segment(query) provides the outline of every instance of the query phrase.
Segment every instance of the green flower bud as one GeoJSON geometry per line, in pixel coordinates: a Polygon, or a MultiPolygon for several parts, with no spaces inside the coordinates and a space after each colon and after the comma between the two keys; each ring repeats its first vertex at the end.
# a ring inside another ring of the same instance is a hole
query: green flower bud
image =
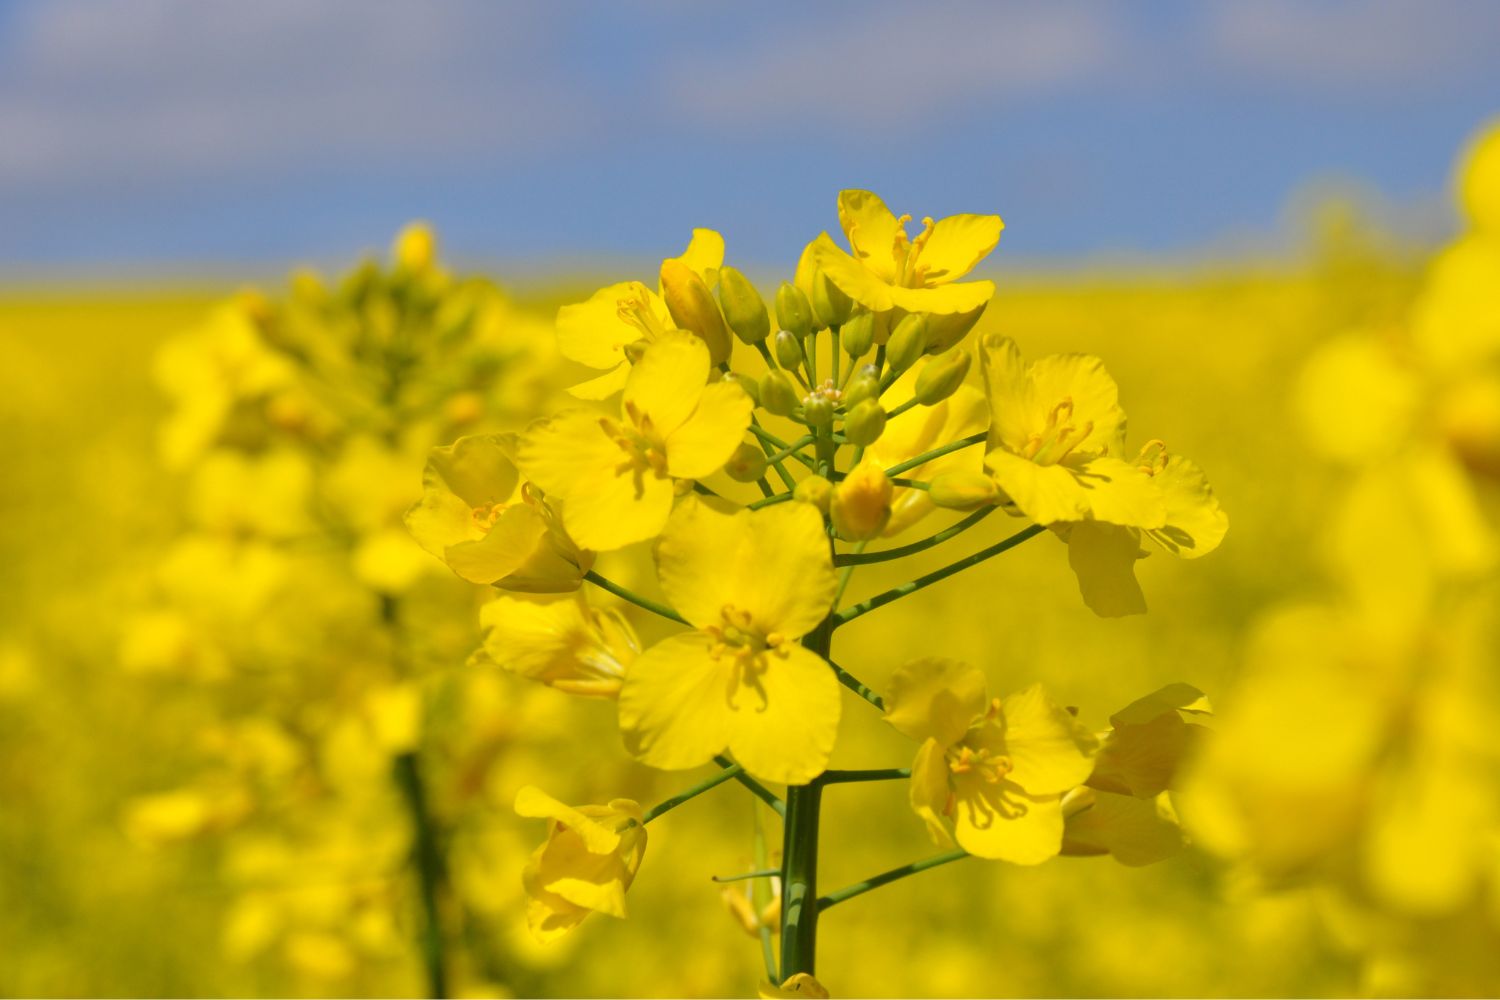
{"type": "Polygon", "coordinates": [[[803,420],[809,425],[822,431],[832,426],[835,408],[833,402],[825,396],[819,395],[813,395],[806,398],[803,403],[803,420]]]}
{"type": "Polygon", "coordinates": [[[938,474],[931,479],[928,494],[933,503],[940,507],[959,510],[969,510],[1001,502],[1000,491],[991,478],[983,473],[970,471],[952,471],[938,474]]]}
{"type": "Polygon", "coordinates": [[[887,415],[878,400],[873,398],[866,398],[853,407],[845,417],[844,432],[850,443],[859,446],[868,446],[878,440],[886,427],[887,415]]]}
{"type": "Polygon", "coordinates": [[[811,304],[813,315],[821,328],[840,326],[848,320],[854,308],[853,300],[819,270],[815,274],[812,284],[811,304]]]}
{"type": "Polygon", "coordinates": [[[799,340],[804,339],[812,333],[814,321],[811,306],[802,290],[790,283],[784,282],[777,293],[775,302],[777,319],[781,329],[792,332],[799,340]]]}
{"type": "Polygon", "coordinates": [[[797,388],[789,376],[784,371],[770,371],[762,376],[759,382],[759,391],[760,405],[770,413],[780,416],[790,416],[796,409],[799,404],[797,388]]]}
{"type": "Polygon", "coordinates": [[[775,358],[780,366],[785,369],[796,370],[802,363],[804,358],[802,345],[799,339],[792,331],[786,329],[777,332],[773,341],[775,358]]]}
{"type": "Polygon", "coordinates": [[[931,406],[951,396],[963,383],[970,369],[972,356],[968,351],[959,350],[927,362],[917,376],[914,396],[922,406],[931,406]]]}
{"type": "Polygon", "coordinates": [[[851,410],[862,401],[869,399],[878,399],[880,394],[879,378],[873,365],[867,365],[852,377],[844,390],[843,397],[846,408],[851,410]]]}
{"type": "Polygon", "coordinates": [[[875,331],[875,315],[867,311],[861,311],[851,316],[842,326],[840,332],[840,343],[843,350],[852,359],[858,359],[868,352],[873,344],[875,331]]]}
{"type": "Polygon", "coordinates": [[[767,458],[763,449],[758,445],[747,442],[742,442],[726,464],[725,471],[730,477],[739,482],[753,482],[764,476],[767,468],[767,458]]]}
{"type": "Polygon", "coordinates": [[[742,342],[752,346],[765,340],[770,334],[769,314],[764,302],[756,290],[744,276],[733,267],[725,266],[719,271],[719,298],[726,321],[735,334],[742,342]]]}
{"type": "Polygon", "coordinates": [[[920,358],[926,347],[927,329],[927,321],[922,314],[910,314],[903,318],[893,331],[887,344],[886,361],[891,371],[898,375],[906,371],[920,358]]]}
{"type": "Polygon", "coordinates": [[[799,481],[793,493],[794,500],[810,504],[817,508],[824,513],[828,512],[833,490],[833,484],[827,479],[816,474],[799,481]]]}
{"type": "Polygon", "coordinates": [[[985,309],[984,305],[967,313],[940,315],[929,315],[928,320],[927,353],[940,354],[962,341],[978,322],[985,309]]]}
{"type": "Polygon", "coordinates": [[[676,259],[668,259],[663,262],[660,273],[663,297],[674,322],[679,328],[690,331],[701,338],[709,347],[711,363],[717,365],[727,361],[730,355],[732,343],[722,315],[706,283],[691,267],[676,259]]]}
{"type": "Polygon", "coordinates": [[[755,379],[745,374],[729,372],[724,374],[723,380],[737,383],[758,407],[760,400],[759,385],[755,379]]]}

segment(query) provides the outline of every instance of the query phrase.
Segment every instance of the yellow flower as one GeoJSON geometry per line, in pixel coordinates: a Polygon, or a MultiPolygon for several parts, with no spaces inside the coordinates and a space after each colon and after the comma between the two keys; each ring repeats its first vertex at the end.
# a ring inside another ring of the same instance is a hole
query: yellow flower
{"type": "Polygon", "coordinates": [[[460,577],[475,583],[496,585],[504,589],[546,593],[576,590],[593,561],[592,553],[581,551],[564,532],[552,503],[522,481],[512,459],[514,441],[504,435],[475,435],[431,450],[423,475],[423,498],[409,509],[404,520],[421,547],[448,564],[460,577]]]}
{"type": "Polygon", "coordinates": [[[830,500],[830,518],[837,535],[844,540],[861,541],[876,538],[887,525],[892,513],[893,486],[879,462],[867,457],[833,488],[830,500]]]}
{"type": "Polygon", "coordinates": [[[764,1000],[797,1000],[797,998],[812,998],[812,1000],[828,1000],[830,995],[825,987],[814,977],[806,973],[797,973],[778,986],[768,981],[762,981],[758,989],[758,997],[764,1000]]]}
{"type": "MultiPolygon", "coordinates": [[[[581,399],[604,399],[623,388],[630,370],[631,352],[638,342],[652,343],[676,327],[662,295],[638,281],[615,283],[600,290],[584,302],[561,307],[557,317],[558,348],[564,357],[588,367],[609,370],[593,380],[572,387],[570,391],[581,399]]],[[[718,232],[696,228],[688,246],[680,257],[668,260],[683,263],[712,287],[724,258],[724,240],[718,232]]]]}
{"type": "Polygon", "coordinates": [[[1179,851],[1184,841],[1169,791],[1177,786],[1177,777],[1185,759],[1195,751],[1206,730],[1198,721],[1211,713],[1207,700],[1199,690],[1178,682],[1139,699],[1111,717],[1112,730],[1104,736],[1086,787],[1076,789],[1065,798],[1066,828],[1063,853],[1075,855],[1109,854],[1125,865],[1136,866],[1157,862],[1179,851]]]}
{"type": "Polygon", "coordinates": [[[1469,222],[1475,229],[1500,234],[1500,122],[1492,121],[1487,128],[1473,143],[1460,167],[1458,185],[1459,202],[1469,222]]]}
{"type": "Polygon", "coordinates": [[[529,898],[527,922],[536,938],[545,942],[560,938],[594,911],[623,919],[626,914],[625,894],[639,869],[647,841],[642,808],[633,800],[617,799],[603,805],[568,806],[528,785],[518,792],[514,810],[523,817],[549,819],[547,840],[533,853],[523,872],[523,883],[529,898]]]}
{"type": "Polygon", "coordinates": [[[626,620],[617,611],[591,608],[580,593],[560,598],[501,597],[484,605],[479,617],[486,634],[481,654],[503,669],[570,694],[599,697],[617,696],[628,665],[640,651],[640,642],[626,620]]]}
{"type": "Polygon", "coordinates": [[[571,410],[533,426],[522,438],[518,459],[530,480],[562,501],[562,517],[570,535],[585,547],[597,550],[614,549],[658,535],[668,518],[676,491],[675,480],[699,479],[719,471],[736,451],[750,422],[753,403],[737,382],[709,382],[709,351],[702,341],[687,333],[670,333],[657,340],[631,369],[623,393],[620,419],[616,421],[586,410],[571,410]]]}
{"type": "Polygon", "coordinates": [[[620,723],[628,749],[645,763],[668,770],[700,766],[728,747],[748,772],[765,780],[800,785],[823,771],[834,743],[841,709],[838,682],[825,661],[799,644],[799,639],[818,625],[831,608],[837,583],[822,518],[812,506],[799,503],[732,512],[690,495],[673,514],[656,549],[657,572],[669,601],[695,629],[655,644],[630,666],[620,696],[620,723]]]}
{"type": "Polygon", "coordinates": [[[904,230],[911,216],[896,217],[878,196],[868,191],[846,190],[838,195],[839,219],[854,255],[844,252],[825,231],[811,245],[803,257],[848,296],[876,313],[892,310],[941,314],[966,313],[981,308],[994,294],[994,285],[988,281],[956,283],[995,248],[1004,225],[998,216],[956,215],[937,221],[924,217],[924,230],[913,239],[904,230]]]}
{"type": "Polygon", "coordinates": [[[1068,711],[1055,705],[1038,684],[1004,699],[987,699],[985,678],[979,670],[952,660],[931,658],[914,661],[896,672],[886,701],[886,720],[902,733],[922,743],[911,769],[910,802],[938,844],[957,844],[975,856],[1036,865],[1060,853],[1064,830],[1062,796],[1088,778],[1097,742],[1068,711]]]}

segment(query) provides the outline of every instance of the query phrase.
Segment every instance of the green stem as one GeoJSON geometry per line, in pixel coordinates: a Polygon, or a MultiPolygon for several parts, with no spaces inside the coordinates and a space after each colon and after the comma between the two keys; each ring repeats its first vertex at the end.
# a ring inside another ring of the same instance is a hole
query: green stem
{"type": "Polygon", "coordinates": [[[799,973],[815,974],[817,906],[816,895],[817,856],[820,804],[822,785],[815,781],[807,785],[788,787],[787,812],[784,826],[781,976],[788,978],[799,973]]]}
{"type": "Polygon", "coordinates": [[[875,609],[940,581],[954,574],[978,564],[1015,546],[1043,532],[1045,528],[1040,525],[1032,525],[970,556],[837,612],[834,616],[836,626],[841,626],[875,609]]]}
{"type": "Polygon", "coordinates": [[[860,681],[853,675],[829,659],[828,662],[840,683],[858,695],[879,710],[884,712],[884,705],[882,697],[860,681]]]}
{"type": "Polygon", "coordinates": [[[394,759],[395,778],[401,790],[413,827],[412,855],[417,871],[424,922],[422,937],[422,952],[427,975],[427,991],[433,998],[445,998],[447,994],[446,967],[439,895],[443,879],[442,860],[426,800],[425,792],[416,753],[406,751],[394,759]]]}
{"type": "Polygon", "coordinates": [[[902,866],[879,874],[831,893],[818,899],[815,905],[820,912],[839,903],[900,879],[970,856],[967,852],[961,849],[956,849],[902,866]]]}
{"type": "Polygon", "coordinates": [[[834,325],[829,328],[831,347],[831,369],[830,378],[835,386],[840,385],[840,355],[841,351],[840,340],[840,325],[834,325]]]}
{"type": "Polygon", "coordinates": [[[885,470],[887,477],[893,477],[898,476],[902,473],[920,466],[943,456],[975,444],[983,443],[987,438],[987,432],[981,432],[970,436],[954,441],[885,470]]]}
{"type": "Polygon", "coordinates": [[[795,458],[811,467],[811,460],[799,454],[800,449],[814,442],[814,436],[809,434],[803,436],[797,440],[787,445],[783,449],[768,456],[767,461],[771,463],[790,457],[795,458]]]}
{"type": "Polygon", "coordinates": [[[711,877],[712,881],[719,883],[726,883],[753,879],[779,877],[781,873],[780,869],[761,869],[751,872],[725,876],[716,875],[711,877]]]}
{"type": "MultiPolygon", "coordinates": [[[[787,808],[786,804],[778,797],[749,775],[740,772],[732,776],[736,781],[769,806],[780,816],[785,816],[787,808]]],[[[714,762],[725,768],[736,767],[736,762],[721,754],[713,758],[714,762]]]]}
{"type": "MultiPolygon", "coordinates": [[[[771,926],[760,918],[771,899],[769,883],[757,881],[751,885],[751,901],[756,909],[759,939],[761,944],[762,956],[769,981],[778,985],[781,981],[778,970],[771,926]]],[[[762,816],[758,808],[753,808],[752,818],[754,835],[753,850],[754,863],[757,869],[765,869],[769,862],[762,816]]],[[[779,875],[781,871],[777,870],[773,873],[779,875]]]]}
{"type": "Polygon", "coordinates": [[[786,450],[789,446],[778,438],[761,428],[756,417],[752,414],[749,430],[759,439],[768,456],[768,463],[774,468],[788,491],[795,489],[796,481],[787,471],[784,464],[781,460],[773,460],[769,457],[773,454],[772,448],[786,450]]]}
{"type": "Polygon", "coordinates": [[[882,769],[832,770],[824,772],[819,779],[822,784],[868,782],[910,778],[911,773],[910,768],[888,768],[882,769]]]}
{"type": "Polygon", "coordinates": [[[887,412],[887,419],[892,419],[906,412],[919,404],[919,400],[915,396],[904,403],[900,404],[891,410],[887,412]]]}
{"type": "Polygon", "coordinates": [[[643,814],[642,825],[648,824],[660,816],[682,804],[743,773],[743,767],[737,763],[732,763],[716,774],[680,793],[659,803],[643,814]]]}
{"type": "Polygon", "coordinates": [[[920,552],[949,540],[976,524],[994,512],[998,508],[987,506],[973,512],[958,522],[926,538],[899,547],[866,554],[858,551],[835,556],[835,565],[849,570],[855,566],[895,560],[920,552]]]}
{"type": "Polygon", "coordinates": [[[777,493],[746,505],[746,509],[755,510],[780,503],[783,503],[794,499],[794,494],[789,491],[787,492],[777,493]]]}
{"type": "Polygon", "coordinates": [[[626,601],[660,616],[685,625],[689,624],[686,619],[669,607],[641,596],[591,570],[585,574],[584,579],[626,601]]]}

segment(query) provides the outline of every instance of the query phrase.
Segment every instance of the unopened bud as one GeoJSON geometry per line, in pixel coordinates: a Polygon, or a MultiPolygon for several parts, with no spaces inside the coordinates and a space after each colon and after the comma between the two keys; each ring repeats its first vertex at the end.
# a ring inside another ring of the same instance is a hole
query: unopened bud
{"type": "Polygon", "coordinates": [[[927,353],[940,354],[957,344],[972,330],[984,312],[984,305],[967,313],[945,314],[935,314],[928,317],[927,353]]]}
{"type": "Polygon", "coordinates": [[[396,267],[400,270],[416,273],[426,271],[433,266],[436,256],[436,240],[434,232],[429,225],[423,222],[415,222],[406,226],[397,237],[392,248],[392,254],[396,267]]]}
{"type": "Polygon", "coordinates": [[[770,371],[762,376],[759,382],[759,391],[760,405],[769,412],[778,416],[790,416],[800,404],[796,386],[784,371],[770,371]]]}
{"type": "Polygon", "coordinates": [[[816,474],[799,481],[793,493],[794,500],[810,504],[824,513],[828,512],[833,491],[833,484],[827,479],[816,474]]]}
{"type": "Polygon", "coordinates": [[[799,340],[811,335],[813,328],[813,317],[810,304],[805,294],[794,284],[784,282],[776,294],[776,313],[779,326],[784,330],[791,331],[799,340]]]}
{"type": "Polygon", "coordinates": [[[698,273],[679,259],[663,260],[660,274],[663,297],[674,322],[680,328],[692,332],[705,342],[709,348],[711,364],[718,365],[728,360],[731,350],[730,336],[718,307],[707,285],[698,273]]]}
{"type": "Polygon", "coordinates": [[[651,342],[644,338],[641,338],[626,344],[623,349],[627,358],[632,364],[636,364],[640,362],[651,342]]]}
{"type": "Polygon", "coordinates": [[[980,472],[966,471],[951,471],[938,474],[931,479],[928,492],[929,499],[939,507],[958,510],[970,510],[1000,502],[1001,498],[999,489],[990,477],[980,472]]]}
{"type": "Polygon", "coordinates": [[[879,535],[890,518],[894,487],[880,465],[867,458],[846,476],[834,489],[830,502],[829,513],[834,530],[840,538],[851,541],[869,540],[879,535]]]}
{"type": "Polygon", "coordinates": [[[853,300],[828,278],[820,269],[815,275],[812,283],[811,304],[814,317],[821,328],[841,326],[849,319],[854,307],[853,300]]]}
{"type": "Polygon", "coordinates": [[[785,369],[794,370],[800,367],[804,357],[802,345],[797,336],[791,331],[783,329],[777,332],[773,340],[774,348],[774,354],[779,365],[785,369]]]}
{"type": "Polygon", "coordinates": [[[922,406],[931,406],[949,397],[963,384],[971,365],[971,355],[966,351],[955,351],[949,354],[930,360],[917,375],[914,396],[922,406]]]}
{"type": "Polygon", "coordinates": [[[867,311],[861,311],[851,316],[840,330],[840,346],[851,359],[858,359],[868,352],[873,344],[875,331],[875,315],[867,311]]]}
{"type": "Polygon", "coordinates": [[[724,374],[723,381],[737,383],[751,399],[757,407],[760,403],[759,384],[755,379],[742,373],[729,372],[724,374]]]}
{"type": "Polygon", "coordinates": [[[743,441],[726,464],[725,469],[729,476],[739,482],[753,482],[764,476],[767,466],[765,451],[758,445],[743,441]]]}
{"type": "Polygon", "coordinates": [[[851,409],[845,419],[844,432],[849,442],[857,446],[868,446],[878,440],[886,427],[887,415],[877,398],[866,398],[851,409]]]}
{"type": "Polygon", "coordinates": [[[719,271],[719,298],[725,320],[738,338],[749,346],[762,342],[769,336],[770,324],[768,311],[762,298],[748,280],[736,268],[725,266],[719,271]]]}
{"type": "Polygon", "coordinates": [[[809,426],[821,430],[825,430],[832,426],[835,408],[833,402],[824,395],[810,395],[803,401],[803,419],[809,426]]]}
{"type": "Polygon", "coordinates": [[[899,375],[909,368],[920,358],[926,347],[927,339],[927,320],[920,314],[909,314],[901,320],[892,333],[887,344],[886,361],[891,371],[899,375]]]}
{"type": "Polygon", "coordinates": [[[880,395],[880,387],[877,371],[873,365],[867,365],[851,378],[844,390],[843,397],[845,405],[851,410],[861,402],[870,399],[878,399],[880,395]]]}

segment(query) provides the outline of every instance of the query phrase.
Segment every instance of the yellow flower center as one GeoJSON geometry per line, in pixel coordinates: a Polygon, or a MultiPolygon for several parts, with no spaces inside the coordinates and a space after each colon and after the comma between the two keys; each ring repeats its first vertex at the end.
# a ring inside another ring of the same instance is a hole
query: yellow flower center
{"type": "Polygon", "coordinates": [[[1142,446],[1135,463],[1137,467],[1148,475],[1154,476],[1165,469],[1168,459],[1168,452],[1165,443],[1159,439],[1153,439],[1142,446]]]}
{"type": "Polygon", "coordinates": [[[973,774],[987,783],[997,783],[1004,779],[1013,769],[1013,763],[1009,755],[999,754],[987,748],[975,748],[962,744],[947,751],[946,758],[950,772],[955,775],[973,774]]]}
{"type": "Polygon", "coordinates": [[[483,533],[488,533],[504,511],[509,508],[510,504],[505,502],[493,502],[472,508],[471,517],[476,527],[483,533]]]}
{"type": "Polygon", "coordinates": [[[741,687],[750,687],[761,701],[759,711],[765,711],[768,701],[761,678],[769,665],[768,652],[784,658],[791,640],[780,632],[763,633],[755,624],[751,613],[726,603],[721,609],[721,621],[703,627],[703,631],[714,640],[708,655],[717,660],[729,655],[733,661],[726,694],[729,705],[736,708],[736,695],[741,687]]]}
{"type": "Polygon", "coordinates": [[[658,478],[667,478],[667,458],[665,441],[655,429],[649,414],[644,413],[634,402],[626,402],[624,407],[626,420],[621,423],[607,417],[601,417],[599,423],[604,432],[622,450],[624,457],[615,470],[616,475],[632,474],[634,478],[637,499],[644,493],[644,477],[648,472],[658,478]]]}
{"type": "MultiPolygon", "coordinates": [[[[641,282],[632,282],[629,287],[629,293],[617,301],[617,314],[622,321],[639,332],[642,339],[652,343],[666,333],[665,328],[651,307],[650,293],[641,282]]],[[[616,349],[624,349],[627,345],[622,343],[615,345],[616,349]]]]}
{"type": "Polygon", "coordinates": [[[1076,428],[1072,423],[1074,405],[1071,397],[1066,397],[1050,409],[1045,426],[1041,432],[1030,436],[1022,450],[1021,455],[1039,465],[1049,465],[1061,463],[1091,434],[1094,426],[1091,420],[1076,428]]]}

